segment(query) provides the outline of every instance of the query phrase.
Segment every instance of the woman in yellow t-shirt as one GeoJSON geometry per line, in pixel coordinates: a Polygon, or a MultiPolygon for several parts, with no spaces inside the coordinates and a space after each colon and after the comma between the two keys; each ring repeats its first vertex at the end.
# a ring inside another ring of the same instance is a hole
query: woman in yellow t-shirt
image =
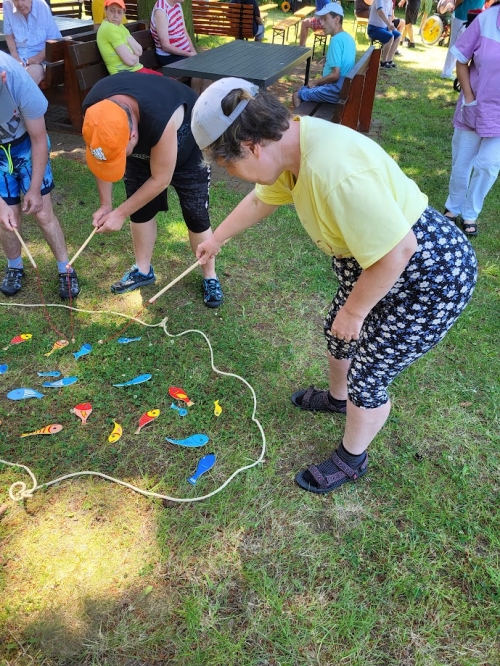
{"type": "Polygon", "coordinates": [[[330,373],[329,390],[303,389],[292,394],[292,404],[303,410],[346,414],[344,437],[328,459],[297,474],[296,481],[304,490],[323,494],[367,473],[367,448],[387,419],[391,408],[387,388],[402,371],[440,341],[469,301],[478,275],[475,254],[465,235],[448,219],[427,205],[427,198],[376,142],[346,127],[308,117],[293,118],[276,98],[243,79],[229,78],[214,82],[199,98],[192,112],[192,133],[207,160],[225,168],[229,174],[258,184],[217,228],[211,238],[198,246],[197,257],[202,264],[218,253],[225,241],[267,217],[282,204],[294,203],[300,221],[318,248],[332,257],[332,267],[340,284],[324,324],[330,373]]]}

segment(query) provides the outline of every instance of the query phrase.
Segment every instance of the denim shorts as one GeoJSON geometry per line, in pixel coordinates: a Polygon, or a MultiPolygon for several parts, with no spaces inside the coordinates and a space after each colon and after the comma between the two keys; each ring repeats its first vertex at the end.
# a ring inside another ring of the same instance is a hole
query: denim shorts
{"type": "Polygon", "coordinates": [[[301,87],[298,91],[299,98],[303,101],[315,101],[336,104],[339,100],[340,93],[343,83],[345,77],[340,77],[336,82],[312,88],[305,86],[301,87]]]}
{"type": "MultiPolygon", "coordinates": [[[[8,206],[18,205],[21,200],[21,193],[26,194],[30,187],[32,174],[32,157],[31,142],[28,132],[11,142],[1,144],[0,153],[0,195],[8,206]]],[[[54,187],[53,177],[49,160],[48,159],[44,174],[41,189],[41,196],[48,194],[54,187]]],[[[48,150],[50,150],[50,141],[47,135],[48,150]]]]}
{"type": "Polygon", "coordinates": [[[368,25],[368,37],[373,40],[380,41],[383,45],[390,41],[394,37],[395,40],[402,35],[398,30],[389,31],[385,26],[384,28],[372,25],[368,25]]]}

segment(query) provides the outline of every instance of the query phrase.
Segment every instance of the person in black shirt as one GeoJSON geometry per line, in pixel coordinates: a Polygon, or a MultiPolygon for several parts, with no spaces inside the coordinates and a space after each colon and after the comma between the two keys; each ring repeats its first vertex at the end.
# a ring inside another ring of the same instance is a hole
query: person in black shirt
{"type": "MultiPolygon", "coordinates": [[[[87,164],[96,178],[101,206],[93,215],[93,224],[99,232],[119,231],[129,216],[136,263],[111,288],[112,293],[123,293],[152,283],[156,280],[151,261],[157,233],[156,213],[168,210],[167,189],[171,183],[179,197],[184,220],[188,228],[191,247],[195,253],[198,244],[212,236],[208,210],[210,173],[195,142],[190,129],[191,112],[197,97],[191,89],[175,80],[164,77],[140,76],[130,72],[122,72],[101,80],[92,88],[83,105],[85,115],[82,132],[86,145],[87,164]],[[112,183],[124,178],[127,198],[121,205],[114,209],[112,205],[112,183]]],[[[213,262],[202,267],[204,300],[208,307],[215,308],[221,306],[223,295],[213,262]]]]}

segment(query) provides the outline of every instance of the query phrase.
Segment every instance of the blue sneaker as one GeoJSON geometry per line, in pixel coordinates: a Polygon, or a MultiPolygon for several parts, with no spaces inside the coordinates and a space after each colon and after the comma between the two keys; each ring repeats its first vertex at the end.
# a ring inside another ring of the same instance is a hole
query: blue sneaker
{"type": "Polygon", "coordinates": [[[219,308],[223,301],[223,294],[219,280],[216,278],[208,278],[203,280],[203,300],[206,306],[210,308],[219,308]]]}
{"type": "Polygon", "coordinates": [[[119,281],[111,285],[111,293],[120,294],[154,283],[156,280],[152,265],[147,275],[140,272],[136,264],[134,264],[124,275],[119,281]]]}

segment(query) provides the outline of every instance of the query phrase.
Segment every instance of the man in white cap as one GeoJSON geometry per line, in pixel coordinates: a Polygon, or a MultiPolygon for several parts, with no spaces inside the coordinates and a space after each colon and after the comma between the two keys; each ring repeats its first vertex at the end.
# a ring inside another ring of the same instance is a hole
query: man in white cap
{"type": "Polygon", "coordinates": [[[336,2],[330,2],[314,14],[319,20],[326,35],[332,35],[327,53],[326,60],[321,78],[314,79],[293,94],[293,102],[295,109],[303,101],[311,101],[331,103],[337,103],[345,76],[355,64],[356,54],[356,46],[353,37],[343,30],[343,19],[344,13],[341,4],[336,2]]]}

